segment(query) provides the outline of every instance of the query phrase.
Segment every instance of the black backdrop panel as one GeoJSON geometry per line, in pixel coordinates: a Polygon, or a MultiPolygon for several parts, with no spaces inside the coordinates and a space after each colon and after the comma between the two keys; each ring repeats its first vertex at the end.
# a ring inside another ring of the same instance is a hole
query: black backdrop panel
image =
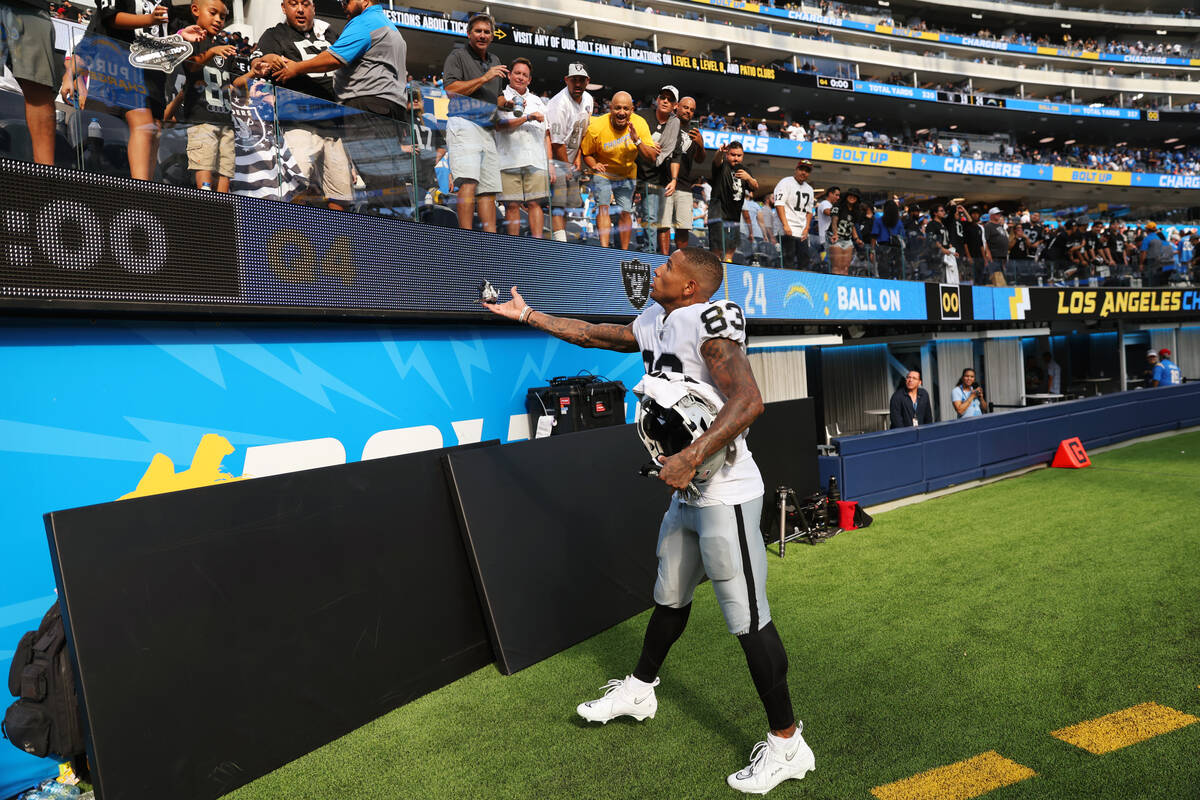
{"type": "Polygon", "coordinates": [[[498,664],[504,673],[512,674],[621,622],[652,605],[658,527],[669,503],[670,489],[659,480],[639,476],[636,470],[650,459],[630,424],[474,451],[452,452],[445,459],[460,505],[468,551],[474,566],[498,664]]]}
{"type": "Polygon", "coordinates": [[[492,662],[491,649],[440,460],[446,449],[252,480],[47,514],[47,528],[91,730],[93,775],[102,800],[141,800],[148,797],[215,798],[352,730],[402,704],[492,662]]]}
{"type": "Polygon", "coordinates": [[[814,415],[815,407],[813,397],[767,403],[764,412],[751,427],[747,442],[763,476],[766,507],[771,504],[777,487],[784,484],[794,490],[802,498],[819,490],[819,482],[814,415]]]}

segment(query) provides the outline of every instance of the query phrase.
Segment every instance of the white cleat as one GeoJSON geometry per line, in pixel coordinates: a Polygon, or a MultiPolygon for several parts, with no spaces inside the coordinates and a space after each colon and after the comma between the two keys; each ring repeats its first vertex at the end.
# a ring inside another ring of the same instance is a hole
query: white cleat
{"type": "MultiPolygon", "coordinates": [[[[654,717],[657,709],[657,702],[653,688],[659,684],[658,677],[646,688],[634,689],[635,678],[627,676],[622,680],[612,679],[603,687],[604,695],[598,699],[585,702],[577,706],[577,713],[587,721],[604,723],[621,716],[630,716],[639,721],[654,717]]],[[[638,682],[643,687],[648,686],[638,682]]]]}
{"type": "Polygon", "coordinates": [[[727,777],[727,782],[730,787],[739,791],[752,794],[765,794],[787,779],[801,780],[810,771],[815,770],[815,755],[798,730],[791,738],[781,739],[769,734],[768,741],[760,742],[753,749],[749,766],[727,777]]]}

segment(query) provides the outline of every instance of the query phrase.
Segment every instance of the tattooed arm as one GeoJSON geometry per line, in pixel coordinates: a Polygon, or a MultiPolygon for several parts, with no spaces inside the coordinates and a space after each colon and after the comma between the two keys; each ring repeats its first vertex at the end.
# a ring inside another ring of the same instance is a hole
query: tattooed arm
{"type": "Polygon", "coordinates": [[[515,286],[511,289],[512,299],[505,304],[484,304],[487,309],[503,317],[526,323],[565,341],[583,347],[608,349],[620,352],[636,352],[638,347],[631,324],[623,326],[614,324],[593,324],[577,319],[558,317],[533,310],[525,301],[515,286]]]}
{"type": "Polygon", "coordinates": [[[748,427],[763,412],[763,402],[746,354],[739,344],[729,339],[716,338],[706,341],[701,347],[701,353],[714,384],[726,398],[726,402],[707,431],[690,445],[675,455],[664,459],[659,478],[677,490],[686,488],[700,465],[708,457],[724,448],[748,427]]]}

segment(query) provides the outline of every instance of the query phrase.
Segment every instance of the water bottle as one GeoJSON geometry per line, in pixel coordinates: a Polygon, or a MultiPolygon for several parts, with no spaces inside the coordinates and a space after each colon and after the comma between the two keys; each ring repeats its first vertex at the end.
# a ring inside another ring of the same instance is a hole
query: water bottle
{"type": "Polygon", "coordinates": [[[836,476],[831,476],[829,482],[828,496],[830,500],[835,501],[835,502],[841,499],[840,492],[837,481],[836,476]]]}
{"type": "Polygon", "coordinates": [[[48,798],[61,798],[65,800],[79,797],[81,793],[78,787],[73,785],[61,783],[56,780],[50,780],[41,786],[41,792],[48,798]]]}
{"type": "Polygon", "coordinates": [[[525,99],[523,95],[518,94],[513,97],[513,107],[512,112],[515,117],[519,117],[523,116],[525,109],[525,99]]]}
{"type": "Polygon", "coordinates": [[[203,181],[201,188],[202,190],[211,191],[213,188],[212,183],[208,181],[203,181]]]}
{"type": "Polygon", "coordinates": [[[88,126],[88,138],[103,138],[102,127],[100,121],[96,118],[92,118],[88,126]]]}

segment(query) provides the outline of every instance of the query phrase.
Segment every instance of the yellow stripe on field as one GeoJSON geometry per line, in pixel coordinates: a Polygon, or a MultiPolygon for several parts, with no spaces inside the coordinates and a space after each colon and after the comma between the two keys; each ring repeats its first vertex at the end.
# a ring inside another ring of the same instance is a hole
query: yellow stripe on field
{"type": "Polygon", "coordinates": [[[1197,717],[1152,702],[1148,702],[1052,732],[1052,736],[1094,754],[1108,753],[1200,721],[1197,717]]]}
{"type": "Polygon", "coordinates": [[[873,788],[870,792],[879,800],[969,800],[1001,787],[1015,783],[1037,775],[1034,771],[1000,755],[994,751],[989,751],[966,760],[933,769],[900,781],[873,788]]]}

